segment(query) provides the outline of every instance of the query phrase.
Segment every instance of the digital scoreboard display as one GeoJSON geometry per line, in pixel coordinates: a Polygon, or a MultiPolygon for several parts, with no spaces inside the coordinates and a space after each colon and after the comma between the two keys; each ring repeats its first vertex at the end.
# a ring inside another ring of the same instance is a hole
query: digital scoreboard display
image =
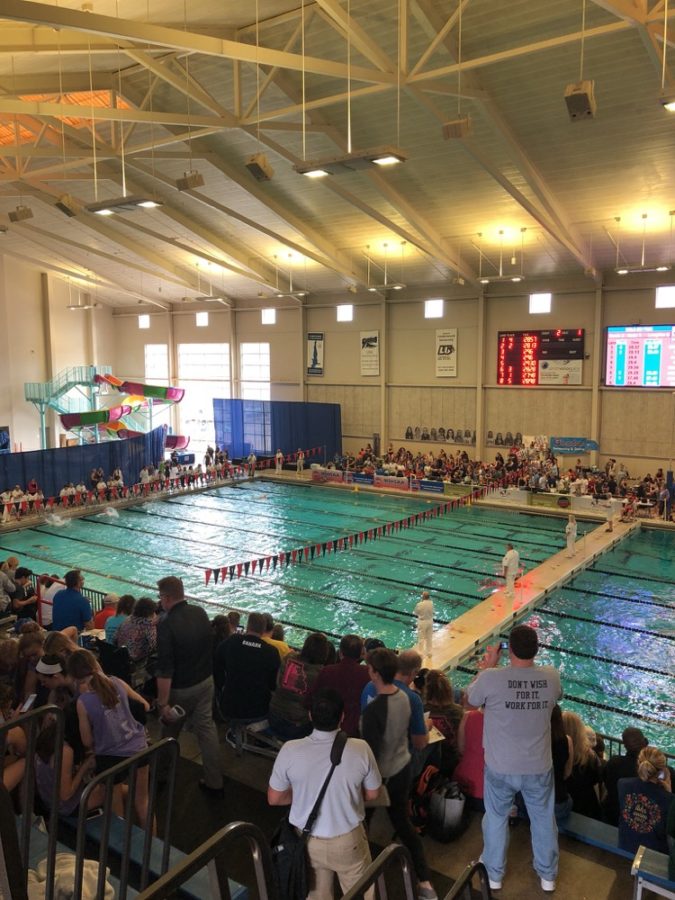
{"type": "Polygon", "coordinates": [[[606,386],[625,387],[675,387],[675,325],[659,325],[647,326],[612,326],[607,329],[605,380],[606,386]]]}
{"type": "Polygon", "coordinates": [[[555,330],[498,332],[497,385],[532,386],[576,385],[582,383],[582,370],[584,354],[584,329],[559,329],[555,330]]]}

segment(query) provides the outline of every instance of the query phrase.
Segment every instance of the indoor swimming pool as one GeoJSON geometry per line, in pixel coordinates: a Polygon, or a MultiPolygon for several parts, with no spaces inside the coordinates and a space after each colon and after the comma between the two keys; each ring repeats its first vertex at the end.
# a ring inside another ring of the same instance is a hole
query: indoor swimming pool
{"type": "MultiPolygon", "coordinates": [[[[309,630],[322,630],[335,640],[348,631],[381,638],[388,646],[402,647],[414,644],[415,620],[412,611],[423,588],[433,592],[437,628],[459,617],[501,585],[496,577],[507,540],[518,546],[524,568],[530,570],[564,547],[564,519],[473,505],[464,506],[341,552],[321,554],[322,545],[395,522],[439,505],[440,500],[257,481],[153,501],[105,514],[62,520],[1,536],[0,556],[14,554],[33,571],[63,574],[68,568],[81,567],[88,588],[156,597],[156,580],[166,573],[182,577],[189,598],[204,605],[211,616],[231,608],[268,611],[285,624],[288,641],[298,645],[309,630]],[[258,560],[311,546],[318,554],[301,564],[271,566],[263,572],[206,583],[205,572],[258,560]]],[[[529,620],[538,625],[543,646],[541,659],[561,667],[569,707],[573,706],[600,731],[617,735],[632,720],[631,709],[641,718],[646,732],[673,751],[674,640],[675,573],[673,535],[643,531],[626,541],[560,590],[552,593],[529,620]]],[[[580,539],[598,523],[578,521],[580,539]]],[[[469,666],[456,674],[459,683],[468,677],[469,666]]]]}

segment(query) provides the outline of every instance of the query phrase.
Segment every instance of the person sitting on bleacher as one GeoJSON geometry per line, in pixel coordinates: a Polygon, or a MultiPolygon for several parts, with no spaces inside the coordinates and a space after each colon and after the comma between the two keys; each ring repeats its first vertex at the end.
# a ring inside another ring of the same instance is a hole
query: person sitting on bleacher
{"type": "Polygon", "coordinates": [[[107,619],[104,625],[105,634],[105,638],[108,643],[115,645],[117,644],[117,633],[122,624],[128,619],[132,612],[136,601],[132,595],[124,595],[118,599],[116,606],[115,614],[107,619]]]}
{"type": "Polygon", "coordinates": [[[665,854],[669,851],[666,830],[666,824],[674,798],[672,792],[671,773],[666,764],[666,756],[655,747],[647,746],[640,751],[637,762],[637,777],[620,779],[618,784],[619,806],[619,848],[634,853],[642,846],[665,854]]]}
{"type": "Polygon", "coordinates": [[[277,687],[272,696],[269,709],[269,718],[270,726],[275,735],[282,740],[289,740],[304,737],[311,733],[312,727],[309,711],[310,696],[312,687],[328,658],[329,643],[324,633],[314,632],[308,635],[300,652],[288,654],[282,663],[277,680],[277,687]]]}
{"type": "Polygon", "coordinates": [[[264,619],[262,614],[253,612],[248,615],[246,633],[234,634],[220,645],[216,653],[214,676],[219,693],[221,713],[228,718],[247,720],[262,720],[267,716],[272,692],[275,688],[280,659],[277,650],[262,639],[264,631],[264,619]]]}
{"type": "Polygon", "coordinates": [[[118,647],[126,646],[132,662],[137,663],[146,660],[157,651],[157,626],[156,605],[150,597],[141,597],[136,601],[131,614],[120,626],[117,632],[116,643],[118,647]]]}
{"type": "MultiPolygon", "coordinates": [[[[72,654],[67,663],[68,674],[74,679],[80,692],[77,701],[77,710],[81,736],[84,747],[96,755],[96,772],[100,774],[148,747],[144,728],[132,715],[129,705],[130,698],[141,704],[147,712],[149,704],[127,684],[120,679],[104,675],[92,653],[86,650],[79,650],[72,654]]],[[[140,827],[147,827],[148,803],[148,767],[140,767],[136,773],[134,804],[140,827]]]]}
{"type": "Polygon", "coordinates": [[[93,629],[93,614],[90,603],[84,596],[81,591],[84,584],[84,579],[79,569],[67,572],[64,579],[66,587],[55,594],[53,600],[53,614],[52,629],[57,632],[74,626],[79,631],[93,629]]]}
{"type": "Polygon", "coordinates": [[[116,593],[109,593],[104,596],[102,609],[97,612],[94,617],[94,626],[96,630],[104,630],[107,621],[116,614],[116,608],[120,598],[116,593]]]}
{"type": "Polygon", "coordinates": [[[618,825],[619,811],[618,785],[619,779],[636,777],[637,771],[637,759],[642,749],[648,745],[648,741],[640,729],[630,726],[623,731],[622,738],[626,753],[622,755],[612,755],[607,762],[603,772],[603,780],[606,790],[606,795],[602,804],[603,817],[606,822],[614,826],[618,825]]]}
{"type": "MultiPolygon", "coordinates": [[[[77,815],[82,793],[96,766],[94,754],[88,754],[78,766],[75,762],[73,749],[65,739],[62,749],[61,768],[59,778],[59,815],[67,817],[77,815]]],[[[50,722],[41,730],[36,743],[35,774],[37,794],[46,808],[50,809],[54,786],[54,781],[57,776],[54,760],[56,745],[57,728],[55,722],[50,722]]],[[[105,785],[99,784],[90,794],[88,800],[88,810],[102,806],[105,800],[105,785]]],[[[117,803],[117,809],[113,799],[113,809],[117,815],[123,815],[123,804],[117,803]]]]}

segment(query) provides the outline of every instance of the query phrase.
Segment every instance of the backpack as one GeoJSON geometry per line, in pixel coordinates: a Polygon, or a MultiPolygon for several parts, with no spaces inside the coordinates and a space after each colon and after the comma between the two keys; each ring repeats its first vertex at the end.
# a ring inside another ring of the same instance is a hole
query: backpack
{"type": "Polygon", "coordinates": [[[420,775],[413,789],[410,802],[410,820],[420,836],[426,834],[441,842],[449,842],[460,836],[467,828],[469,811],[466,805],[465,797],[457,783],[441,773],[437,766],[427,765],[420,775]]]}

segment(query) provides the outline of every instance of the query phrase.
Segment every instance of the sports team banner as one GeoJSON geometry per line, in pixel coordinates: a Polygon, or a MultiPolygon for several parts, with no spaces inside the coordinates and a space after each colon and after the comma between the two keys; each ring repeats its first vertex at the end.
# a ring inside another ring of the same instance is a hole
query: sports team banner
{"type": "Polygon", "coordinates": [[[360,366],[360,374],[363,376],[379,376],[380,372],[379,351],[379,331],[360,332],[361,343],[360,366]]]}
{"type": "Polygon", "coordinates": [[[457,328],[449,329],[436,329],[436,377],[457,377],[457,328]]]}
{"type": "Polygon", "coordinates": [[[324,333],[316,333],[307,333],[307,375],[314,375],[323,376],[324,372],[324,333]]]}

